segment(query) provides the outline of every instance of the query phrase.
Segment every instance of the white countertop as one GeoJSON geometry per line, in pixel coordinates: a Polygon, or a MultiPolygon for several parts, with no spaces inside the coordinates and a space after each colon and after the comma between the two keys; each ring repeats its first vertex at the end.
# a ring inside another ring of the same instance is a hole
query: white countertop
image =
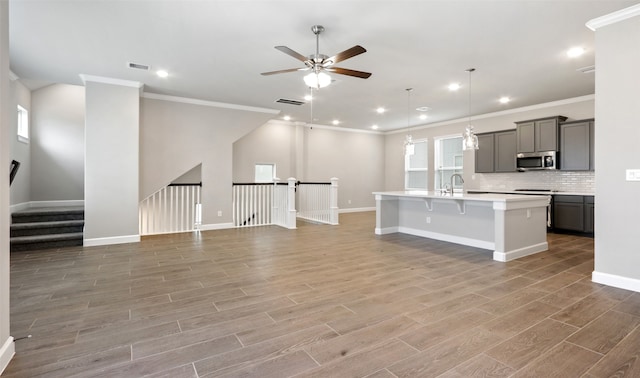
{"type": "Polygon", "coordinates": [[[479,193],[455,192],[451,194],[440,191],[422,191],[413,190],[409,191],[373,192],[374,195],[402,197],[431,198],[459,200],[468,200],[494,202],[504,202],[527,201],[536,200],[549,195],[551,193],[547,193],[543,195],[536,195],[522,194],[518,192],[512,193],[479,193]]]}
{"type": "Polygon", "coordinates": [[[554,191],[520,191],[510,190],[478,189],[469,189],[468,192],[471,193],[485,193],[487,192],[492,193],[515,194],[519,194],[524,195],[528,194],[533,195],[571,195],[590,196],[594,196],[594,193],[582,192],[558,191],[552,190],[554,191]]]}

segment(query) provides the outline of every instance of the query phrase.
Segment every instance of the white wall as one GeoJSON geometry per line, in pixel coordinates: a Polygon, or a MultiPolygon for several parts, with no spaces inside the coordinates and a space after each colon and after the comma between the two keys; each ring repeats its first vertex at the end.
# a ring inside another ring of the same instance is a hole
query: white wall
{"type": "MultiPolygon", "coordinates": [[[[593,96],[587,96],[580,98],[570,99],[478,116],[470,119],[476,133],[515,129],[515,122],[552,116],[561,115],[568,117],[568,121],[590,118],[594,118],[594,103],[593,96]]],[[[463,156],[465,189],[493,188],[516,189],[515,185],[529,185],[534,188],[559,188],[573,180],[572,176],[563,171],[547,172],[544,177],[544,183],[540,181],[543,176],[538,172],[531,172],[517,173],[518,180],[510,180],[503,174],[477,174],[473,177],[475,166],[475,153],[471,151],[465,151],[463,156]]],[[[403,143],[407,130],[398,133],[388,134],[385,141],[385,190],[404,190],[404,166],[403,143]]],[[[429,153],[428,161],[429,167],[429,188],[433,190],[434,180],[434,138],[438,137],[463,133],[467,124],[467,119],[463,119],[420,128],[416,126],[409,131],[414,140],[428,138],[429,153]]],[[[593,185],[593,173],[583,173],[581,177],[587,179],[587,190],[589,181],[593,185]]],[[[600,121],[596,119],[596,131],[600,121]]]]}
{"type": "Polygon", "coordinates": [[[222,224],[230,224],[232,220],[231,204],[232,194],[232,148],[233,142],[265,122],[273,116],[273,112],[267,112],[215,106],[204,103],[198,104],[164,100],[152,98],[143,98],[141,102],[140,145],[140,200],[167,185],[201,163],[203,214],[203,225],[222,224]],[[218,211],[222,211],[222,216],[218,217],[218,211]]]}
{"type": "Polygon", "coordinates": [[[11,111],[9,111],[10,119],[9,123],[10,129],[9,139],[10,141],[10,158],[17,161],[21,164],[18,172],[11,187],[10,198],[11,205],[14,205],[29,202],[31,197],[31,143],[26,143],[18,140],[17,135],[17,105],[19,105],[29,112],[29,118],[32,118],[31,109],[31,92],[18,80],[11,81],[11,102],[9,106],[11,111]]]}
{"type": "Polygon", "coordinates": [[[80,200],[84,199],[84,156],[85,104],[85,88],[80,86],[61,84],[55,84],[33,91],[31,95],[31,138],[30,142],[31,154],[31,201],[80,200]]]}
{"type": "Polygon", "coordinates": [[[113,84],[87,80],[86,85],[85,174],[85,222],[84,235],[85,245],[100,245],[139,241],[138,203],[139,187],[139,87],[113,84]]]}
{"type": "Polygon", "coordinates": [[[8,364],[15,351],[13,339],[10,335],[10,281],[9,277],[10,269],[9,234],[10,221],[9,178],[9,161],[10,136],[9,116],[11,103],[10,99],[9,58],[9,44],[8,40],[9,28],[8,1],[0,1],[0,125],[0,171],[0,375],[8,364]]]}
{"type": "Polygon", "coordinates": [[[640,4],[635,8],[634,17],[598,28],[595,33],[596,49],[596,120],[598,124],[595,135],[596,162],[596,207],[595,270],[593,274],[594,281],[614,286],[640,291],[640,256],[637,238],[640,209],[640,182],[625,180],[626,169],[640,169],[640,154],[637,147],[640,136],[640,72],[640,4]]]}
{"type": "Polygon", "coordinates": [[[379,133],[369,133],[329,127],[309,127],[287,122],[271,121],[252,132],[234,144],[233,158],[234,170],[234,182],[253,182],[255,163],[276,163],[277,176],[283,181],[290,177],[294,177],[300,181],[327,182],[333,177],[338,177],[338,207],[343,210],[375,207],[375,201],[371,193],[382,188],[384,184],[384,136],[379,133]]]}

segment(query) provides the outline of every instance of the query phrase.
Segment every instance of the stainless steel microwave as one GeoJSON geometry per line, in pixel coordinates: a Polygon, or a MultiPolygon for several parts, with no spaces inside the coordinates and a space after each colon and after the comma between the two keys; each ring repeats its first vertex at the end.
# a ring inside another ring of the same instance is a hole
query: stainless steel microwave
{"type": "Polygon", "coordinates": [[[524,153],[518,153],[516,156],[517,171],[542,170],[552,170],[557,169],[557,155],[556,151],[542,151],[544,152],[524,153]]]}

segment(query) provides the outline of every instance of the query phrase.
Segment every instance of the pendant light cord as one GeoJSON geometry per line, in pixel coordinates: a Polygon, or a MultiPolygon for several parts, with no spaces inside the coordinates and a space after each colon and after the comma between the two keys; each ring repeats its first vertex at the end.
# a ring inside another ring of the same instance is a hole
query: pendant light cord
{"type": "Polygon", "coordinates": [[[471,97],[471,73],[475,71],[475,68],[470,68],[466,70],[468,73],[468,119],[468,123],[470,126],[471,109],[470,111],[471,97]]]}
{"type": "Polygon", "coordinates": [[[411,91],[414,89],[412,88],[408,88],[406,89],[407,93],[407,135],[410,135],[410,99],[411,91]]]}

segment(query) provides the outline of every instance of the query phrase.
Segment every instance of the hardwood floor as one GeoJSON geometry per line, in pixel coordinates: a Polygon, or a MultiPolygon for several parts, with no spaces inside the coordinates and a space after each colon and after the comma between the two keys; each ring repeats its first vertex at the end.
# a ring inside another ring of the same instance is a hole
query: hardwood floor
{"type": "Polygon", "coordinates": [[[16,340],[17,353],[2,377],[209,377],[218,376],[241,377],[439,377],[640,377],[640,294],[592,283],[593,239],[567,235],[549,234],[550,251],[506,263],[494,262],[490,251],[400,234],[374,236],[375,213],[342,213],[339,226],[300,224],[296,231],[273,226],[147,237],[135,244],[11,253],[11,331],[16,340]]]}

